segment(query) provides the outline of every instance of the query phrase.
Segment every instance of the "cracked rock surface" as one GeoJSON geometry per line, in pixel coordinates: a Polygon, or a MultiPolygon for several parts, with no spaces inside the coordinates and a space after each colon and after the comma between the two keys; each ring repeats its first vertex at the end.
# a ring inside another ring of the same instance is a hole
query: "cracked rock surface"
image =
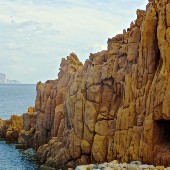
{"type": "Polygon", "coordinates": [[[131,23],[130,27],[121,34],[117,35],[111,39],[108,39],[108,49],[91,55],[84,65],[79,61],[76,55],[72,52],[67,58],[62,60],[59,74],[57,80],[50,80],[45,83],[38,82],[37,87],[37,95],[35,107],[36,112],[32,119],[33,123],[30,127],[36,129],[31,139],[30,145],[38,150],[37,157],[48,166],[55,167],[63,167],[61,166],[74,167],[83,164],[109,162],[116,159],[122,162],[129,162],[136,160],[149,164],[170,166],[170,81],[170,0],[150,0],[145,11],[141,10],[137,10],[137,19],[131,23]]]}

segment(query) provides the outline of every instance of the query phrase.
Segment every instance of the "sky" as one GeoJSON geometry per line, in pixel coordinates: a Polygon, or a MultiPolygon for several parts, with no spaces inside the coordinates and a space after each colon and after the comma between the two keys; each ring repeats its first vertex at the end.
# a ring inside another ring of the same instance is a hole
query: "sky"
{"type": "Polygon", "coordinates": [[[15,79],[27,84],[34,84],[40,81],[44,82],[50,79],[56,79],[59,71],[61,59],[67,57],[72,52],[76,53],[79,59],[84,63],[86,59],[88,59],[90,53],[94,53],[102,50],[107,49],[107,39],[114,37],[117,33],[122,33],[124,29],[128,28],[131,22],[136,19],[136,9],[145,9],[148,0],[0,0],[0,73],[5,73],[9,79],[15,79]]]}

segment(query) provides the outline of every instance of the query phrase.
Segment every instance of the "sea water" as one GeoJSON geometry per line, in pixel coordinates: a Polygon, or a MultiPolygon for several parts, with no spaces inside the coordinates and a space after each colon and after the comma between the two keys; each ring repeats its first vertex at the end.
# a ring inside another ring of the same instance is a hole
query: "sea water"
{"type": "Polygon", "coordinates": [[[20,115],[27,111],[27,108],[30,106],[34,106],[36,94],[36,85],[27,85],[23,84],[15,85],[3,84],[1,85],[0,86],[0,118],[7,119],[9,119],[12,114],[18,114],[20,115]]]}
{"type": "MultiPolygon", "coordinates": [[[[20,115],[26,112],[27,112],[27,108],[30,106],[34,106],[36,94],[36,85],[26,85],[22,84],[16,85],[9,85],[3,84],[5,85],[0,85],[0,118],[5,119],[9,119],[12,114],[16,114],[20,115]]],[[[37,170],[39,165],[38,164],[34,158],[34,154],[33,150],[30,149],[26,150],[21,150],[15,149],[15,144],[8,144],[4,141],[0,139],[0,170],[37,170]]]]}

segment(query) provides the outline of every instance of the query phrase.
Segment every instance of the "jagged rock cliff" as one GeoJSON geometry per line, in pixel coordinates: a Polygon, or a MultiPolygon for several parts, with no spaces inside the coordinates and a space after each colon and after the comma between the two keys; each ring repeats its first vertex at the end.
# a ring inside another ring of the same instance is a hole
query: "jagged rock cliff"
{"type": "Polygon", "coordinates": [[[8,142],[17,142],[18,140],[19,134],[20,132],[23,128],[23,120],[21,116],[16,115],[12,115],[10,119],[11,120],[4,120],[0,119],[0,138],[2,138],[6,140],[8,142]]]}
{"type": "Polygon", "coordinates": [[[33,137],[33,144],[35,148],[39,147],[38,152],[38,158],[49,166],[58,167],[67,165],[73,167],[79,164],[87,164],[91,162],[100,162],[109,161],[116,159],[122,162],[129,162],[133,160],[138,160],[144,163],[148,163],[152,164],[170,166],[170,109],[169,105],[170,101],[170,0],[150,0],[145,11],[141,10],[137,10],[137,18],[135,22],[132,22],[129,28],[113,38],[108,40],[108,50],[94,54],[90,54],[89,59],[82,65],[75,54],[71,54],[67,59],[62,60],[60,72],[57,80],[53,81],[48,81],[44,84],[38,82],[37,89],[37,95],[35,108],[37,112],[34,117],[34,127],[36,132],[33,137]]]}

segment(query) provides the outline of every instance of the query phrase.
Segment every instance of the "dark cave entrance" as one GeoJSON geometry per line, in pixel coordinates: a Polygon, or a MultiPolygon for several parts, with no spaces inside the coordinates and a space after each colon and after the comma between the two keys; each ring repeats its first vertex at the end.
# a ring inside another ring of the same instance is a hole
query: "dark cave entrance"
{"type": "Polygon", "coordinates": [[[155,125],[155,134],[157,137],[156,136],[157,140],[155,141],[158,145],[158,143],[161,144],[168,144],[170,148],[170,120],[156,120],[155,123],[156,127],[155,125]]]}
{"type": "Polygon", "coordinates": [[[161,66],[161,56],[160,49],[158,47],[156,57],[155,64],[156,68],[160,63],[161,66]]]}
{"type": "Polygon", "coordinates": [[[154,131],[153,142],[154,146],[153,151],[154,155],[154,164],[157,165],[164,165],[166,167],[170,166],[170,120],[166,120],[160,119],[162,120],[156,120],[155,122],[154,131]]]}

